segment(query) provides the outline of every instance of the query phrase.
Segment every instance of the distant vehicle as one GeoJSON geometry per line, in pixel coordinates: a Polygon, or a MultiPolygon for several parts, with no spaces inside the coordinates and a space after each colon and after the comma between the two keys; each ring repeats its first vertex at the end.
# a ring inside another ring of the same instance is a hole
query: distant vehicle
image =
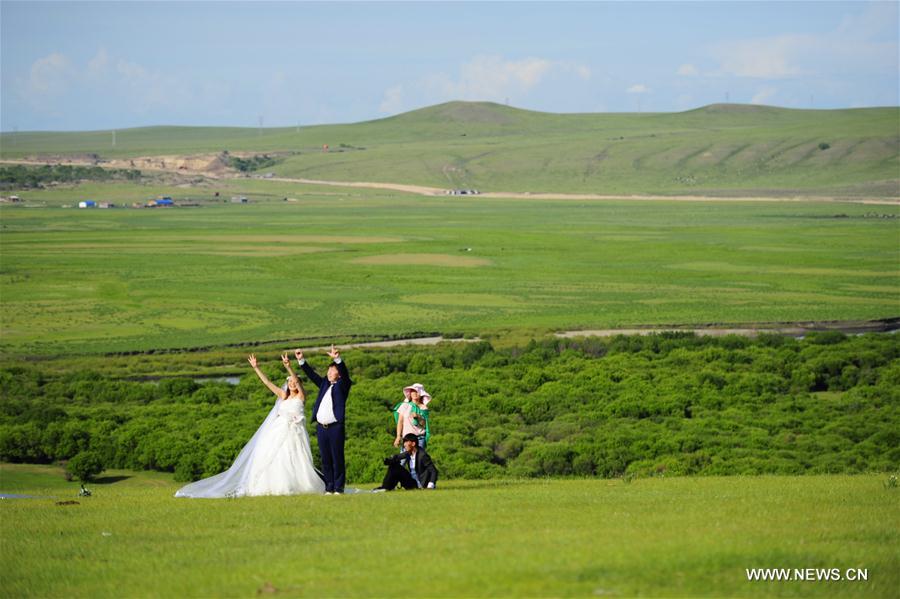
{"type": "Polygon", "coordinates": [[[454,189],[452,190],[446,190],[444,194],[451,195],[477,195],[481,193],[478,189],[454,189]]]}
{"type": "Polygon", "coordinates": [[[96,202],[92,200],[85,200],[87,201],[83,201],[79,202],[79,208],[93,208],[97,206],[96,202]]]}

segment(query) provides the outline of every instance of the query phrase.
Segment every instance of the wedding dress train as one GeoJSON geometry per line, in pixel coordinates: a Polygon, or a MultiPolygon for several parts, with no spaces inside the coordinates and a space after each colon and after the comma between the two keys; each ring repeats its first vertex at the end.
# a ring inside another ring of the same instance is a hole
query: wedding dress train
{"type": "Polygon", "coordinates": [[[265,420],[228,470],[215,476],[186,485],[176,492],[175,497],[214,498],[271,495],[288,495],[308,493],[325,493],[324,482],[314,467],[304,412],[304,405],[299,396],[283,399],[279,399],[265,420]]]}

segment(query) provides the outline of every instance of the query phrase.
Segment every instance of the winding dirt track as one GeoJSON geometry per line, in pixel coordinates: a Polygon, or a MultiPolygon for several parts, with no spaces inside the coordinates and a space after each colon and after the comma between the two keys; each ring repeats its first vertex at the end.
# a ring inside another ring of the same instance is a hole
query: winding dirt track
{"type": "MultiPolygon", "coordinates": [[[[515,192],[493,191],[482,193],[475,197],[498,199],[559,200],[671,201],[690,202],[825,202],[879,205],[900,205],[900,198],[862,198],[829,196],[753,197],[728,197],[697,195],[677,195],[673,196],[536,192],[515,192]]],[[[244,178],[219,170],[188,168],[186,164],[193,166],[208,160],[213,161],[215,156],[180,157],[176,156],[114,160],[96,165],[105,168],[139,168],[143,170],[181,175],[201,176],[218,180],[237,179],[244,178]],[[162,164],[173,165],[163,169],[162,164]]],[[[445,196],[446,189],[419,185],[379,182],[337,181],[299,178],[271,177],[256,180],[351,188],[391,190],[427,196],[445,196]]],[[[24,159],[20,160],[1,160],[0,164],[44,165],[50,163],[63,163],[63,160],[45,160],[24,159]]],[[[95,165],[90,161],[66,160],[65,165],[95,165]]]]}
{"type": "Polygon", "coordinates": [[[645,327],[625,329],[582,330],[558,332],[554,336],[561,338],[585,337],[592,336],[605,337],[619,335],[646,335],[665,332],[682,332],[693,333],[699,336],[719,337],[729,335],[755,337],[761,334],[771,334],[796,337],[800,337],[816,332],[840,332],[846,334],[857,334],[874,332],[891,333],[900,330],[900,317],[882,320],[870,321],[839,321],[783,323],[762,323],[750,326],[736,326],[728,327],[677,325],[665,327],[645,327]]]}
{"type": "MultiPolygon", "coordinates": [[[[900,330],[900,318],[869,321],[839,321],[784,323],[761,323],[750,326],[734,326],[730,327],[675,325],[664,327],[654,327],[584,330],[556,332],[555,336],[559,338],[593,337],[609,337],[619,335],[647,335],[665,332],[680,332],[693,333],[699,336],[719,337],[729,335],[755,337],[761,334],[772,334],[799,337],[815,332],[839,332],[847,334],[856,334],[874,332],[890,333],[900,330]]],[[[424,346],[435,345],[443,341],[460,342],[480,342],[481,338],[467,339],[448,339],[441,336],[413,338],[384,341],[343,344],[340,348],[393,347],[407,345],[417,345],[424,346]]],[[[317,351],[330,349],[330,345],[307,348],[303,351],[317,351]]]]}
{"type": "MultiPolygon", "coordinates": [[[[481,193],[474,197],[497,199],[564,200],[668,201],[697,202],[828,202],[879,205],[900,205],[900,198],[847,198],[827,196],[759,197],[726,197],[691,195],[668,196],[650,195],[627,195],[517,192],[494,191],[481,193]]],[[[366,182],[345,182],[296,178],[274,177],[265,180],[315,185],[392,190],[428,196],[445,196],[446,189],[415,185],[392,183],[366,182]]]]}

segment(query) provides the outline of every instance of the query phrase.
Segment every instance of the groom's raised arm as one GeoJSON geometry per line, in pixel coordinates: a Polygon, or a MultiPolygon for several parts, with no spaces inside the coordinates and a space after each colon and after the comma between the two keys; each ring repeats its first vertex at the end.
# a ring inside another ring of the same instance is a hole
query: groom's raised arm
{"type": "Polygon", "coordinates": [[[341,357],[336,360],[336,365],[341,376],[341,380],[345,385],[348,390],[352,386],[353,382],[350,377],[349,371],[345,363],[341,357]]]}
{"type": "Polygon", "coordinates": [[[315,371],[304,359],[303,352],[299,350],[295,350],[295,355],[298,361],[299,366],[306,375],[317,387],[321,387],[323,383],[323,379],[315,371]]]}
{"type": "Polygon", "coordinates": [[[338,351],[332,343],[331,351],[327,353],[332,359],[338,370],[341,377],[340,382],[348,392],[353,383],[350,377],[349,372],[340,354],[339,349],[338,351]]]}

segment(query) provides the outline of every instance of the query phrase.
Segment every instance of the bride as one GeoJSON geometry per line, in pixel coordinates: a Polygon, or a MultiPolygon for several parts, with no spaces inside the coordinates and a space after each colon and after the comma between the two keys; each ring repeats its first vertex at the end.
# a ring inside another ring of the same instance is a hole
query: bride
{"type": "Polygon", "coordinates": [[[287,355],[282,355],[282,361],[290,375],[285,386],[280,388],[273,384],[259,368],[255,354],[250,354],[248,361],[259,378],[278,398],[267,417],[228,470],[215,476],[186,485],[176,492],[175,497],[213,498],[272,495],[288,495],[306,493],[324,493],[325,485],[314,467],[306,425],[304,409],[305,390],[292,369],[287,355]]]}

